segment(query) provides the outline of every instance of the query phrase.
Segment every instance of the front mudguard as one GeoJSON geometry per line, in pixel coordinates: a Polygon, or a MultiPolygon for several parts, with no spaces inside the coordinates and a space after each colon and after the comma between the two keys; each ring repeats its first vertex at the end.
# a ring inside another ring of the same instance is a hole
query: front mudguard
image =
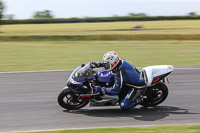
{"type": "Polygon", "coordinates": [[[63,93],[66,93],[71,92],[71,89],[67,86],[65,86],[62,90],[63,93]]]}

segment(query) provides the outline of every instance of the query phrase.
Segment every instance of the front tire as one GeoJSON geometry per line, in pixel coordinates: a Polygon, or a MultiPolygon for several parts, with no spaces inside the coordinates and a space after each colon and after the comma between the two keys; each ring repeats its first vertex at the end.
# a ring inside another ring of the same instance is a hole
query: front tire
{"type": "Polygon", "coordinates": [[[142,106],[147,107],[153,107],[160,104],[161,103],[167,98],[168,94],[168,87],[162,82],[160,82],[155,85],[147,89],[147,91],[145,93],[143,98],[144,100],[141,104],[142,106]]]}
{"type": "Polygon", "coordinates": [[[87,105],[89,102],[84,99],[81,97],[80,98],[80,94],[76,94],[71,91],[66,91],[68,92],[62,91],[58,96],[57,100],[59,105],[64,108],[68,110],[80,109],[81,108],[87,105]]]}

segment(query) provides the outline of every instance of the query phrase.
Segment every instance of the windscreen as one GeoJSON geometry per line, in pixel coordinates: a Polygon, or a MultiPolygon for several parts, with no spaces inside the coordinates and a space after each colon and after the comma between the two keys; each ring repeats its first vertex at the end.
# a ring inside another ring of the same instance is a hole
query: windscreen
{"type": "Polygon", "coordinates": [[[75,75],[77,77],[86,77],[93,76],[94,72],[95,73],[90,66],[90,63],[86,63],[88,64],[84,64],[86,65],[84,66],[80,69],[79,69],[75,75]]]}

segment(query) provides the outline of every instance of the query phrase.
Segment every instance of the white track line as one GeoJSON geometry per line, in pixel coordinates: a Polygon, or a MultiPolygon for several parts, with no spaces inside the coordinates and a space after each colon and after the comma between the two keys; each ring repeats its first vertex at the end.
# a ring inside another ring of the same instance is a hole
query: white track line
{"type": "MultiPolygon", "coordinates": [[[[72,70],[47,70],[43,71],[23,71],[9,72],[0,72],[0,74],[3,73],[1,74],[6,73],[4,74],[9,73],[33,73],[46,72],[63,72],[61,71],[65,72],[70,71],[74,71],[72,70]]],[[[200,67],[190,67],[192,68],[188,67],[177,67],[176,69],[176,67],[173,69],[178,70],[200,70],[200,67]]],[[[140,68],[142,67],[137,67],[140,68]]]]}
{"type": "Polygon", "coordinates": [[[26,132],[36,132],[51,131],[55,131],[68,130],[72,130],[87,129],[93,129],[108,128],[119,128],[134,127],[145,127],[160,126],[185,126],[196,125],[200,125],[200,123],[186,123],[184,124],[164,124],[158,125],[154,124],[152,125],[138,125],[132,126],[134,125],[128,126],[119,126],[105,127],[95,127],[81,128],[75,128],[61,129],[55,129],[41,130],[36,130],[22,131],[16,131],[4,132],[0,132],[1,133],[12,133],[23,132],[21,133],[26,132]]]}
{"type": "Polygon", "coordinates": [[[4,74],[9,73],[34,73],[47,72],[63,72],[61,71],[65,72],[70,71],[74,71],[72,70],[46,70],[44,71],[23,71],[9,72],[0,72],[0,75],[2,73],[6,73],[4,74]]]}

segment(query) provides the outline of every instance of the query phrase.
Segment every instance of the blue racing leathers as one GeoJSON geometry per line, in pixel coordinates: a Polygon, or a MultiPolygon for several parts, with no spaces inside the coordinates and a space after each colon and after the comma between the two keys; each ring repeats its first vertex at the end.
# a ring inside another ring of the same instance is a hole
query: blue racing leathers
{"type": "MultiPolygon", "coordinates": [[[[131,88],[128,92],[126,96],[120,101],[120,107],[123,109],[128,109],[132,108],[137,104],[135,101],[138,94],[133,90],[143,88],[145,87],[145,83],[143,79],[140,75],[139,70],[133,65],[127,61],[125,60],[121,60],[117,69],[116,68],[116,73],[114,77],[115,79],[114,85],[113,88],[103,88],[103,89],[107,95],[117,95],[121,92],[123,84],[124,85],[128,86],[131,88]]],[[[99,66],[101,66],[100,64],[99,66]]]]}

